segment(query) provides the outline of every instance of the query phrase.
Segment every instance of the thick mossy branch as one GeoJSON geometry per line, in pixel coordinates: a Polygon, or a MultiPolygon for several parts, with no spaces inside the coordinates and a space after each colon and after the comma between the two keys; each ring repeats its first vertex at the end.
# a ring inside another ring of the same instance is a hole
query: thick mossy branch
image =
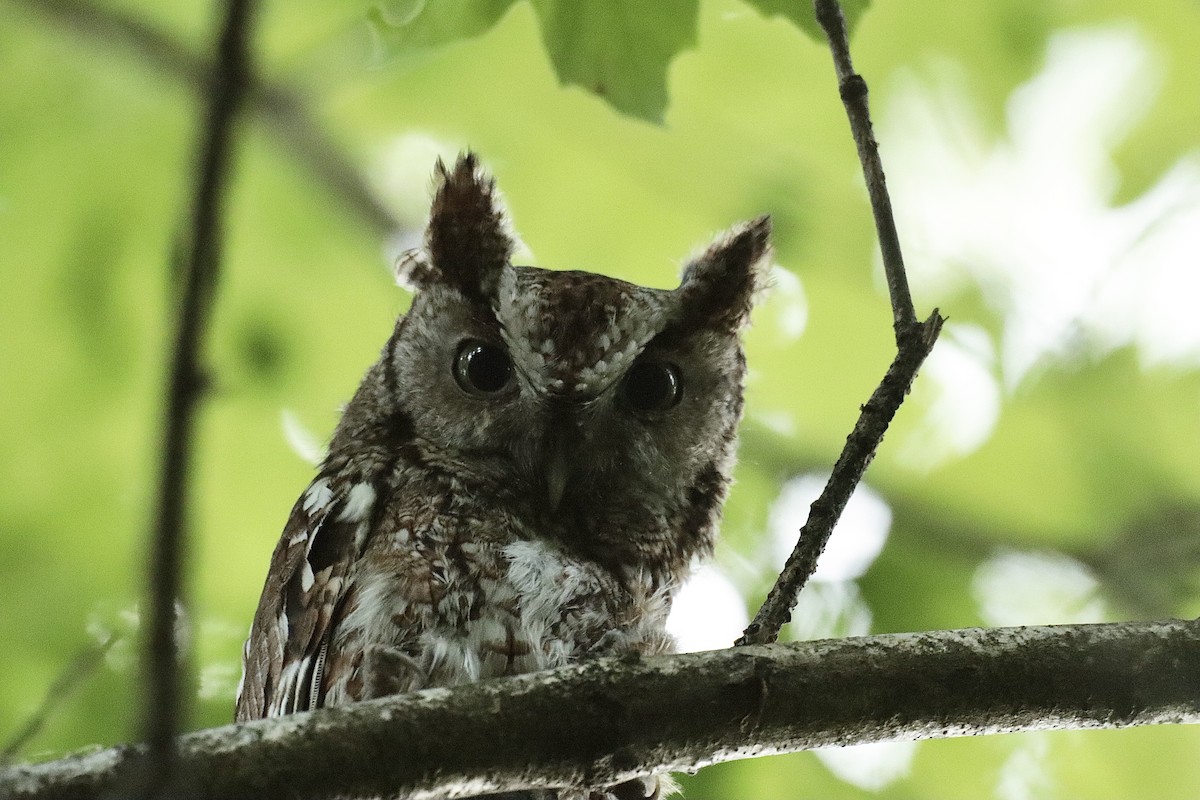
{"type": "MultiPolygon", "coordinates": [[[[209,798],[326,797],[371,795],[458,796],[536,786],[608,784],[659,769],[688,770],[723,761],[830,745],[1054,728],[1118,727],[1159,723],[1200,722],[1200,626],[1195,622],[1167,622],[943,631],[764,646],[629,661],[606,659],[553,671],[407,695],[198,732],[180,739],[180,762],[193,796],[209,798]]],[[[125,781],[138,774],[147,755],[142,747],[123,747],[0,772],[0,795],[15,800],[120,796],[125,781]]]]}

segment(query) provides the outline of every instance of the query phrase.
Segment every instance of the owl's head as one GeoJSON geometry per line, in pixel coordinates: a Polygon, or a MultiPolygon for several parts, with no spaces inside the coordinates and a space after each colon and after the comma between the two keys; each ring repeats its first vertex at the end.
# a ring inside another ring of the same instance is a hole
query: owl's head
{"type": "Polygon", "coordinates": [[[710,548],[729,480],[745,367],[739,336],[763,277],[760,265],[769,249],[770,220],[765,216],[732,229],[687,265],[678,289],[657,290],[586,272],[544,270],[510,264],[513,240],[493,184],[468,153],[450,171],[438,162],[437,187],[423,250],[402,259],[397,275],[415,294],[410,312],[401,319],[379,362],[362,387],[382,417],[361,424],[396,425],[397,418],[431,469],[443,470],[526,523],[525,527],[614,565],[639,566],[661,563],[672,573],[710,548]]]}

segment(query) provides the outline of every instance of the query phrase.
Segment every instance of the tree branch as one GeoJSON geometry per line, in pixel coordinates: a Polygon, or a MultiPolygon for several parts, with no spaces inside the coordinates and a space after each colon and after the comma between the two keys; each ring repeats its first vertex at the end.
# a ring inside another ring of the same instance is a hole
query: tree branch
{"type": "Polygon", "coordinates": [[[101,663],[109,651],[121,638],[121,633],[112,630],[102,641],[90,644],[81,650],[62,671],[46,691],[42,701],[37,708],[11,738],[0,753],[0,766],[12,762],[22,748],[40,732],[51,715],[57,708],[101,663]]]}
{"type": "Polygon", "coordinates": [[[247,87],[252,0],[228,0],[217,46],[217,67],[212,74],[196,172],[196,183],[190,225],[190,238],[168,378],[166,416],[149,579],[150,620],[146,659],[149,694],[146,734],[149,756],[144,789],[148,798],[170,790],[175,772],[175,736],[179,728],[180,694],[176,631],[178,598],[183,594],[181,577],[185,548],[185,509],[187,505],[187,482],[196,409],[203,383],[199,361],[203,332],[209,317],[219,269],[222,209],[231,157],[234,120],[247,87]]]}
{"type": "MultiPolygon", "coordinates": [[[[247,109],[260,118],[288,152],[347,208],[353,211],[379,235],[390,235],[402,227],[401,223],[378,201],[356,168],[323,130],[294,90],[251,76],[247,109]]],[[[202,93],[215,66],[210,60],[192,51],[182,42],[131,14],[85,0],[8,0],[14,4],[27,6],[86,36],[89,42],[102,42],[111,47],[122,47],[137,55],[154,69],[202,93]]]]}
{"type": "Polygon", "coordinates": [[[784,623],[789,620],[799,592],[814,572],[818,561],[847,502],[860,481],[896,412],[906,396],[919,368],[932,348],[943,321],[936,311],[926,322],[912,327],[880,384],[860,411],[860,415],[818,499],[811,504],[809,516],[801,530],[798,541],[763,604],[737,642],[737,646],[775,642],[784,623]]]}
{"type": "Polygon", "coordinates": [[[883,172],[869,117],[866,82],[853,71],[844,19],[838,0],[814,0],[817,17],[828,36],[842,97],[859,154],[877,228],[893,312],[897,354],[878,387],[864,406],[819,498],[811,505],[809,517],[800,531],[798,542],[762,606],[735,645],[774,643],[783,625],[789,620],[800,591],[809,580],[841,514],[867,468],[926,357],[932,349],[944,321],[936,309],[924,323],[917,323],[883,172]]]}
{"type": "Polygon", "coordinates": [[[839,83],[839,93],[845,107],[860,159],[876,225],[884,268],[892,304],[897,345],[902,346],[903,334],[917,322],[907,280],[903,259],[877,143],[874,137],[868,106],[868,88],[864,79],[854,71],[850,55],[847,31],[840,3],[836,0],[814,0],[816,16],[828,39],[839,83]]]}
{"type": "MultiPolygon", "coordinates": [[[[658,769],[691,770],[717,762],[832,745],[1057,728],[1110,728],[1159,723],[1200,722],[1200,622],[1167,622],[943,631],[764,646],[637,660],[606,659],[547,672],[416,693],[192,733],[180,739],[181,764],[196,796],[218,798],[304,797],[317,798],[378,794],[420,797],[459,796],[540,786],[607,785],[658,769]]],[[[0,772],[0,793],[11,800],[80,799],[120,792],[147,756],[144,747],[123,747],[0,772]]]]}

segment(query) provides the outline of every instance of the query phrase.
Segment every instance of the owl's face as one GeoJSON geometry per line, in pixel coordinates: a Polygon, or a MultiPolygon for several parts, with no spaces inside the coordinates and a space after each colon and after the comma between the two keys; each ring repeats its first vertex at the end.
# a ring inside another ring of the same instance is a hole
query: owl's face
{"type": "Polygon", "coordinates": [[[386,393],[429,454],[466,484],[475,483],[535,532],[554,536],[598,558],[629,565],[660,558],[683,563],[708,549],[727,485],[736,426],[741,411],[744,364],[739,338],[758,277],[754,269],[767,248],[768,224],[764,218],[735,230],[690,265],[678,290],[656,290],[589,273],[551,271],[508,264],[511,242],[491,186],[467,155],[443,180],[434,204],[425,254],[407,263],[404,277],[417,290],[410,312],[401,320],[380,364],[386,393]]]}

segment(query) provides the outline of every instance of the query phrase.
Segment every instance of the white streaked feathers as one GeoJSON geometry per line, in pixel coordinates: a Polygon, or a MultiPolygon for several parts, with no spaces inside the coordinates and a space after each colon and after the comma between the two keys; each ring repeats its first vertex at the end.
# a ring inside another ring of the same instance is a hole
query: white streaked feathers
{"type": "MultiPolygon", "coordinates": [[[[478,617],[451,619],[438,603],[411,600],[402,585],[411,575],[350,577],[356,597],[353,607],[339,623],[332,646],[335,650],[350,642],[391,642],[402,651],[416,654],[411,677],[418,685],[454,685],[506,674],[521,673],[565,665],[587,651],[587,646],[563,636],[562,626],[565,615],[578,615],[582,629],[609,629],[612,623],[613,576],[597,565],[571,557],[555,545],[540,539],[493,547],[477,542],[463,543],[463,553],[499,579],[480,581],[481,599],[478,617]]],[[[669,605],[667,590],[652,591],[648,577],[634,576],[638,605],[628,630],[621,631],[622,644],[657,652],[661,627],[669,605]]],[[[453,593],[455,577],[437,575],[430,578],[453,593]]]]}
{"type": "Polygon", "coordinates": [[[370,483],[357,483],[350,488],[341,512],[336,520],[342,522],[359,522],[369,518],[376,499],[376,491],[370,483]]]}
{"type": "Polygon", "coordinates": [[[303,507],[304,511],[311,515],[315,514],[326,509],[333,498],[333,492],[328,478],[322,477],[313,482],[304,494],[303,507]]]}
{"type": "Polygon", "coordinates": [[[515,596],[519,598],[521,621],[524,627],[540,632],[562,616],[562,609],[577,598],[597,594],[603,587],[597,570],[578,561],[565,559],[556,546],[543,540],[516,541],[502,549],[509,564],[507,577],[515,596]]]}
{"type": "Polygon", "coordinates": [[[310,563],[305,559],[301,565],[301,589],[306,592],[310,591],[315,581],[315,577],[310,563]]]}
{"type": "Polygon", "coordinates": [[[245,686],[246,676],[246,668],[250,654],[250,640],[249,635],[243,645],[242,654],[242,673],[239,679],[236,690],[236,702],[240,704],[245,686]]]}

